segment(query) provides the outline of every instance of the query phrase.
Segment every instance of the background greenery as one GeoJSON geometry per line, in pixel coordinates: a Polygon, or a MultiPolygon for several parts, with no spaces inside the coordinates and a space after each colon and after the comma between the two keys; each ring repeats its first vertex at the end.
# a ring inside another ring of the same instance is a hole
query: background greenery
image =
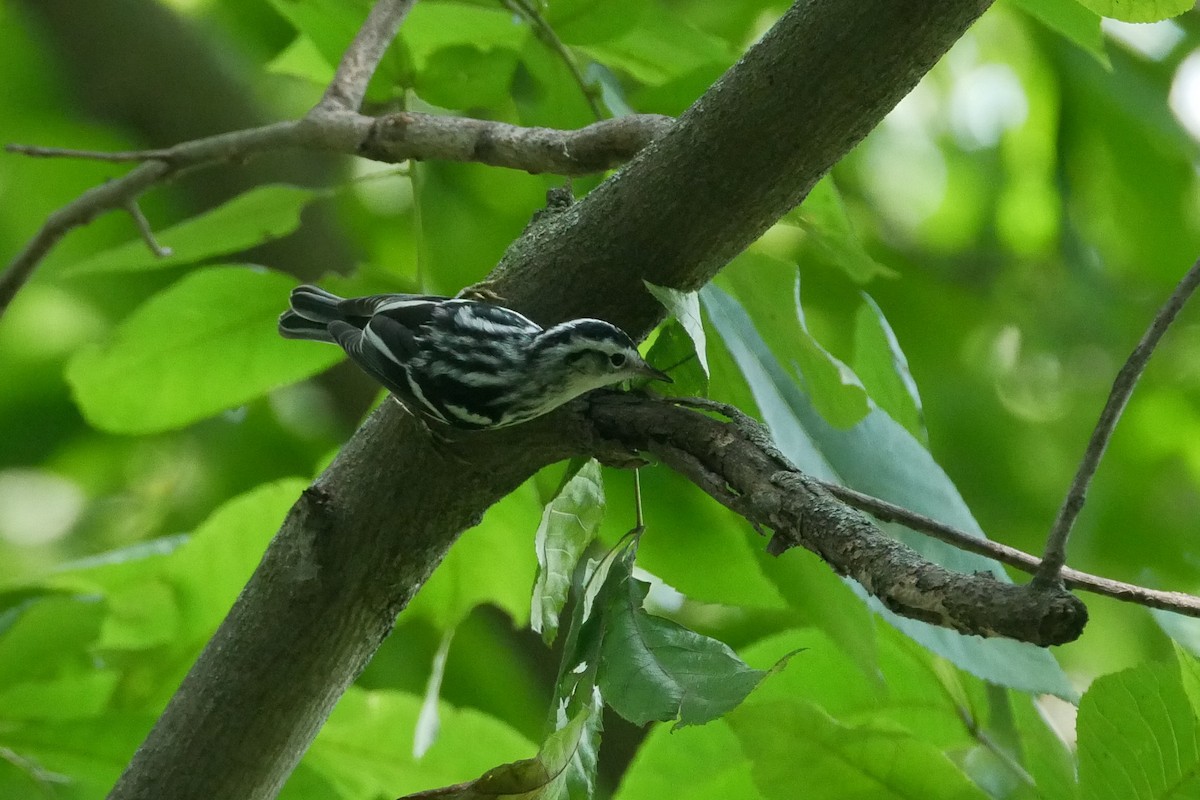
{"type": "MultiPolygon", "coordinates": [[[[388,166],[296,156],[206,170],[148,194],[142,206],[174,257],[153,260],[125,216],[109,215],[67,238],[0,323],[0,796],[99,797],[107,790],[249,575],[286,510],[375,400],[374,388],[325,348],[276,339],[273,324],[291,284],[322,275],[334,291],[423,290],[450,293],[483,277],[559,180],[473,165],[388,166]]],[[[1001,1],[811,198],[702,293],[713,393],[764,419],[799,466],[881,494],[1037,553],[1117,368],[1200,247],[1196,136],[1200,133],[1200,25],[1194,12],[1152,25],[1115,24],[1072,2],[1001,1]],[[852,367],[865,389],[840,379],[839,363],[852,367]]],[[[1093,619],[1081,641],[1046,653],[881,621],[807,553],[770,559],[749,527],[665,469],[644,471],[648,531],[638,552],[653,609],[725,641],[755,668],[804,648],[725,719],[700,727],[639,729],[608,713],[599,791],[621,797],[793,797],[798,780],[815,796],[1163,797],[1198,796],[1196,631],[1186,622],[1088,596],[1093,619]],[[1038,719],[1048,712],[1077,761],[1038,719]]],[[[31,0],[0,6],[0,139],[98,150],[152,146],[300,113],[313,104],[369,4],[312,0],[69,3],[31,0]]],[[[499,504],[453,551],[336,712],[284,792],[289,797],[380,797],[471,779],[498,763],[532,755],[543,735],[558,659],[529,629],[537,524],[560,476],[543,475],[499,504]],[[412,752],[431,727],[421,699],[442,649],[440,734],[419,760],[412,752]]],[[[1189,309],[1155,358],[1109,449],[1072,542],[1072,567],[1161,588],[1199,591],[1200,326],[1189,309]]],[[[573,128],[595,119],[564,61],[519,14],[494,2],[419,2],[372,86],[369,103],[573,128]]],[[[597,93],[603,113],[681,113],[787,5],[781,2],[552,0],[539,8],[597,93]]],[[[54,209],[124,168],[112,164],[0,157],[0,254],[14,254],[54,209]]],[[[612,544],[632,523],[631,475],[605,472],[602,540],[612,544]]],[[[930,545],[931,555],[966,570],[986,565],[930,545]]]]}

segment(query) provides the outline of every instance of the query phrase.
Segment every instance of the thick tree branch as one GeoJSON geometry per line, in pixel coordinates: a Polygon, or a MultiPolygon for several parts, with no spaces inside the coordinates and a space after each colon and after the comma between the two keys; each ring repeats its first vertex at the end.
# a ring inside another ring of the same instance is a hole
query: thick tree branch
{"type": "MultiPolygon", "coordinates": [[[[515,429],[471,436],[460,449],[469,466],[435,457],[423,430],[391,402],[381,407],[292,511],[252,579],[115,788],[113,798],[271,797],[344,690],[391,627],[394,617],[460,534],[486,507],[550,460],[597,449],[588,432],[570,429],[570,414],[554,414],[515,429]]],[[[578,203],[532,227],[509,251],[493,288],[520,310],[543,323],[584,315],[609,319],[640,338],[663,313],[641,281],[683,288],[698,286],[804,197],[810,187],[896,104],[989,5],[988,0],[800,0],[681,120],[622,171],[578,203]]]]}
{"type": "Polygon", "coordinates": [[[832,496],[825,487],[782,459],[762,429],[748,427],[745,416],[727,423],[675,405],[672,401],[604,393],[593,398],[589,412],[601,436],[654,455],[690,479],[724,505],[757,524],[775,531],[768,550],[776,554],[799,545],[821,556],[837,573],[849,576],[896,613],[969,634],[1007,637],[1044,646],[1063,644],[1080,636],[1088,617],[1084,604],[1060,587],[1039,588],[1002,582],[989,573],[959,574],[933,563],[884,533],[865,516],[832,496]]]}
{"type": "Polygon", "coordinates": [[[1124,409],[1155,348],[1182,308],[1200,283],[1200,261],[1197,261],[1184,277],[1152,321],[1148,329],[1118,373],[1096,426],[1091,436],[1083,458],[1049,534],[1041,565],[1035,578],[1038,583],[1047,584],[1060,580],[1060,573],[1066,561],[1066,545],[1075,521],[1085,502],[1087,490],[1124,409]]]}

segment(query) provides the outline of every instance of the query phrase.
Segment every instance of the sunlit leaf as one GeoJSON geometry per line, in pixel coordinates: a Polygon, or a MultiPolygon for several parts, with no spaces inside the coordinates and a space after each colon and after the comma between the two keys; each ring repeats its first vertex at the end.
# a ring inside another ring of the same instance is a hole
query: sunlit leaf
{"type": "Polygon", "coordinates": [[[547,737],[536,757],[495,767],[469,783],[405,795],[401,800],[519,800],[556,800],[570,797],[566,788],[566,771],[581,744],[590,713],[577,714],[566,726],[547,737]]]}
{"type": "Polygon", "coordinates": [[[869,255],[854,228],[841,197],[831,177],[827,176],[814,186],[802,204],[784,216],[781,222],[798,227],[807,234],[805,241],[806,253],[800,260],[805,263],[812,259],[842,271],[858,282],[865,283],[877,277],[894,277],[895,273],[869,255]]]}
{"type": "Polygon", "coordinates": [[[441,724],[438,739],[420,759],[413,756],[413,739],[422,702],[420,697],[396,691],[366,691],[352,686],[343,696],[302,761],[346,797],[390,797],[470,780],[495,764],[510,761],[534,750],[534,745],[504,723],[478,711],[441,703],[438,714],[441,724]]]}
{"type": "Polygon", "coordinates": [[[891,726],[870,722],[858,725],[841,724],[810,703],[800,700],[787,700],[770,703],[748,703],[731,714],[728,720],[753,765],[753,779],[765,798],[784,800],[795,798],[798,786],[804,786],[804,796],[811,799],[857,797],[908,799],[914,797],[952,800],[986,800],[987,796],[947,756],[929,744],[891,726]]]}
{"type": "Polygon", "coordinates": [[[1187,797],[1200,795],[1200,724],[1181,683],[1176,665],[1144,664],[1134,668],[1099,678],[1093,682],[1081,700],[1077,724],[1081,797],[1087,800],[1148,800],[1152,798],[1187,797]]]}
{"type": "Polygon", "coordinates": [[[533,630],[542,634],[547,643],[553,642],[557,635],[560,614],[566,602],[575,568],[586,547],[594,538],[604,513],[604,490],[599,464],[594,460],[589,460],[564,484],[557,495],[545,508],[535,536],[538,570],[533,592],[531,621],[533,630]]]}
{"type": "Polygon", "coordinates": [[[1189,0],[1078,0],[1080,4],[1100,15],[1127,22],[1140,23],[1155,22],[1180,15],[1194,8],[1194,3],[1189,0]]]}
{"type": "Polygon", "coordinates": [[[530,609],[529,588],[534,580],[537,566],[531,543],[530,529],[542,508],[533,485],[527,483],[487,510],[481,522],[464,533],[407,607],[405,613],[430,620],[439,630],[453,630],[477,606],[490,603],[502,609],[522,628],[527,622],[530,609]]]}
{"type": "Polygon", "coordinates": [[[145,433],[178,428],[260,397],[273,389],[315,374],[339,360],[343,354],[336,348],[320,344],[283,340],[276,332],[276,322],[295,280],[285,275],[240,267],[212,267],[195,271],[145,302],[119,325],[108,342],[81,349],[68,365],[67,376],[77,403],[90,422],[100,429],[120,433],[145,433]]]}
{"type": "Polygon", "coordinates": [[[268,185],[253,189],[212,210],[155,232],[155,238],[161,246],[170,248],[171,254],[161,258],[152,254],[144,241],[138,238],[67,266],[62,274],[75,275],[164,268],[237,253],[290,234],[299,227],[301,210],[320,195],[314,191],[286,185],[268,185]]]}
{"type": "Polygon", "coordinates": [[[1101,27],[1101,15],[1088,8],[1078,0],[1005,0],[1009,5],[1015,6],[1074,43],[1093,56],[1104,66],[1109,67],[1109,60],[1101,27]]]}

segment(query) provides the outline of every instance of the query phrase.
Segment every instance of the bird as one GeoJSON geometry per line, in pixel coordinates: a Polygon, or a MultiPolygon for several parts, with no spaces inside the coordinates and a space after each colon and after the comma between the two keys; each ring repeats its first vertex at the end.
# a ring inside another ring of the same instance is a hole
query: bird
{"type": "Polygon", "coordinates": [[[289,309],[279,317],[278,332],[285,338],[338,344],[360,368],[389,390],[406,409],[423,421],[434,421],[456,429],[481,430],[504,428],[534,419],[591,390],[642,377],[672,383],[670,376],[645,362],[628,334],[609,322],[588,318],[573,319],[545,328],[504,305],[481,300],[417,294],[383,294],[345,298],[308,283],[291,290],[289,309]]]}

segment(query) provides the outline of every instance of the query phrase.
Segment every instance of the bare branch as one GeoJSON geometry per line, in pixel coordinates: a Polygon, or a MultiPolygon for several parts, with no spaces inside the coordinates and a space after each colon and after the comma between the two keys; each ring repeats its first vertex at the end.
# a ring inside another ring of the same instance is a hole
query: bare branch
{"type": "Polygon", "coordinates": [[[126,151],[97,151],[68,148],[48,147],[12,143],[5,145],[6,152],[40,158],[70,158],[119,163],[140,162],[157,159],[163,159],[168,151],[161,149],[126,151]]]}
{"type": "Polygon", "coordinates": [[[1195,289],[1200,282],[1200,261],[1197,261],[1184,277],[1155,317],[1148,329],[1116,376],[1113,386],[1087,447],[1082,460],[1049,534],[1041,565],[1034,580],[1043,584],[1058,581],[1066,559],[1066,545],[1076,519],[1084,504],[1088,488],[1115,428],[1131,395],[1155,348],[1195,289]]]}
{"type": "Polygon", "coordinates": [[[602,436],[655,455],[664,463],[688,477],[718,501],[749,520],[775,531],[767,550],[775,555],[799,545],[819,555],[837,572],[854,579],[895,613],[973,635],[1006,637],[1043,646],[1067,643],[1080,635],[1087,620],[1086,606],[1060,586],[1015,585],[1001,581],[990,573],[960,574],[935,564],[883,532],[864,515],[833,497],[823,486],[781,459],[764,428],[743,416],[729,423],[680,407],[672,400],[607,393],[592,396],[588,414],[602,436]]]}
{"type": "Polygon", "coordinates": [[[371,78],[416,0],[379,0],[372,8],[365,21],[339,63],[335,75],[315,110],[319,112],[336,111],[359,111],[371,78]]]}
{"type": "Polygon", "coordinates": [[[126,205],[126,209],[134,221],[140,234],[153,255],[159,258],[165,258],[171,255],[173,251],[170,247],[164,247],[157,240],[149,222],[135,200],[130,200],[126,205]]]}
{"type": "MultiPolygon", "coordinates": [[[[840,485],[819,481],[824,488],[840,500],[883,521],[899,523],[912,530],[925,534],[963,550],[991,558],[1027,573],[1036,573],[1042,563],[1039,558],[1007,545],[973,535],[918,513],[840,485]]],[[[1200,597],[1178,592],[1161,591],[1122,582],[1063,567],[1059,575],[1068,588],[1078,589],[1132,603],[1200,618],[1200,597]]]]}
{"type": "Polygon", "coordinates": [[[448,160],[483,163],[539,173],[582,174],[605,170],[624,162],[670,128],[673,118],[656,115],[637,115],[596,123],[575,131],[519,127],[496,122],[410,113],[375,118],[351,112],[338,112],[207,137],[156,150],[118,152],[110,159],[91,151],[9,145],[8,151],[27,155],[69,157],[119,161],[146,160],[138,168],[84,194],[50,216],[33,239],[0,276],[0,317],[39,263],[62,237],[103,213],[123,208],[160,182],[207,163],[245,160],[261,152],[294,148],[346,153],[395,164],[407,160],[448,160]]]}

